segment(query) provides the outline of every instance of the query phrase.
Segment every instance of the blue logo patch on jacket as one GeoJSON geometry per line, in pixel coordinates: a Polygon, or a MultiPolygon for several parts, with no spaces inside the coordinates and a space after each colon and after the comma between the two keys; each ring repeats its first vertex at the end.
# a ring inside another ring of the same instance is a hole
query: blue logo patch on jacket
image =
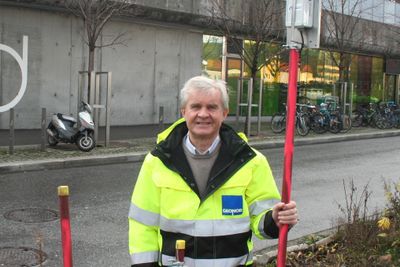
{"type": "Polygon", "coordinates": [[[241,215],[243,212],[243,205],[242,196],[238,195],[223,195],[222,198],[222,215],[241,215]]]}

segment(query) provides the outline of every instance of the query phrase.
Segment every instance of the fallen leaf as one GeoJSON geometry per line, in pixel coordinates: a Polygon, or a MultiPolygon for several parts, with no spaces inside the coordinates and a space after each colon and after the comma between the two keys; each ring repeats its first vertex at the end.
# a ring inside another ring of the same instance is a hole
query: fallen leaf
{"type": "Polygon", "coordinates": [[[392,255],[388,254],[386,255],[384,255],[379,257],[379,261],[384,262],[391,262],[392,260],[392,255]]]}

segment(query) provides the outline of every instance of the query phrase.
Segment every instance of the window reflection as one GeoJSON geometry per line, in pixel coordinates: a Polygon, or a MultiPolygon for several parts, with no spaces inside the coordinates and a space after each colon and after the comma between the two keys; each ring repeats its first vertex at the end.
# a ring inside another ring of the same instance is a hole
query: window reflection
{"type": "Polygon", "coordinates": [[[222,61],[222,48],[223,38],[219,36],[203,35],[203,52],[202,69],[203,75],[208,76],[214,79],[221,79],[222,61]]]}
{"type": "Polygon", "coordinates": [[[375,21],[382,22],[384,22],[384,14],[385,10],[384,7],[387,2],[387,1],[380,0],[380,1],[375,0],[374,3],[372,10],[373,14],[372,13],[373,17],[371,18],[375,21]]]}
{"type": "MultiPolygon", "coordinates": [[[[340,78],[339,69],[335,62],[339,57],[339,53],[313,49],[302,49],[301,62],[299,72],[298,83],[299,98],[303,97],[314,104],[319,104],[327,96],[336,96],[340,97],[340,89],[342,85],[338,81],[340,78]]],[[[350,62],[350,66],[346,78],[348,86],[348,94],[350,91],[350,86],[354,88],[352,97],[354,105],[378,101],[382,100],[386,101],[389,96],[384,87],[384,59],[377,57],[349,54],[350,62]]],[[[279,110],[282,103],[286,101],[287,86],[289,74],[288,61],[289,63],[288,53],[285,52],[274,56],[267,65],[263,66],[257,75],[256,88],[259,88],[259,77],[263,79],[263,99],[262,116],[271,115],[279,110]]],[[[221,79],[222,59],[222,37],[205,35],[203,39],[203,74],[215,79],[221,79]]],[[[250,76],[250,72],[247,66],[241,62],[240,58],[228,58],[226,63],[227,65],[227,81],[230,91],[230,104],[231,116],[235,113],[238,94],[238,81],[240,77],[244,77],[243,88],[247,88],[247,80],[250,76]]],[[[246,90],[242,90],[242,98],[246,99],[246,90]]],[[[258,94],[257,89],[254,92],[255,101],[257,101],[258,94]]],[[[251,42],[245,42],[245,45],[251,45],[251,42]]]]}
{"type": "Polygon", "coordinates": [[[395,24],[395,10],[396,4],[393,2],[386,2],[384,8],[384,23],[393,24],[395,24]]]}
{"type": "Polygon", "coordinates": [[[398,2],[397,4],[396,2],[395,9],[395,25],[400,26],[400,2],[398,2]]]}
{"type": "Polygon", "coordinates": [[[400,1],[394,0],[349,0],[345,1],[327,0],[322,0],[323,8],[335,11],[335,12],[342,13],[342,7],[343,9],[343,13],[349,15],[369,20],[391,24],[400,25],[400,1]]]}

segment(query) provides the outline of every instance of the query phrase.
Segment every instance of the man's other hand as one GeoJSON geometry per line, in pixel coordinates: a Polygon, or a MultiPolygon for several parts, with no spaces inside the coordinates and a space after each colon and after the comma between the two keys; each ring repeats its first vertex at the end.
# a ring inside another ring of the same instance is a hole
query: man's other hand
{"type": "Polygon", "coordinates": [[[287,224],[291,227],[295,225],[298,221],[298,215],[296,206],[296,202],[292,201],[290,201],[290,202],[286,204],[282,202],[276,204],[273,208],[272,212],[272,216],[277,226],[279,227],[283,224],[287,224]]]}

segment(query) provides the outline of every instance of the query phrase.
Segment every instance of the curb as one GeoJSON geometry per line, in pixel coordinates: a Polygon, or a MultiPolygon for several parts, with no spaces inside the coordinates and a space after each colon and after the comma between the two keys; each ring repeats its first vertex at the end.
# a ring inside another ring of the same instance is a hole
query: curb
{"type": "MultiPolygon", "coordinates": [[[[294,142],[295,146],[309,145],[314,144],[329,143],[347,141],[367,139],[380,138],[387,137],[400,136],[400,130],[388,130],[384,131],[371,133],[351,133],[339,135],[335,135],[314,137],[303,137],[300,139],[295,138],[294,142]]],[[[260,141],[248,142],[251,146],[257,149],[262,149],[283,147],[285,142],[284,140],[276,140],[274,141],[260,141]]]]}
{"type": "MultiPolygon", "coordinates": [[[[45,170],[89,166],[110,164],[138,162],[142,161],[148,152],[149,151],[142,151],[140,152],[133,152],[117,154],[110,154],[98,155],[87,157],[79,157],[39,160],[35,160],[7,163],[0,163],[0,174],[45,170]]],[[[295,138],[294,144],[297,146],[326,143],[339,142],[345,141],[367,139],[400,136],[400,130],[386,130],[385,131],[370,133],[360,133],[337,135],[311,137],[295,138]]],[[[253,147],[257,149],[279,148],[284,146],[284,140],[278,139],[280,140],[264,141],[250,141],[249,144],[253,147]]]]}
{"type": "Polygon", "coordinates": [[[63,158],[59,159],[37,160],[28,161],[20,162],[6,163],[0,164],[0,174],[5,174],[9,173],[22,172],[35,171],[57,169],[69,168],[86,166],[90,166],[121,163],[135,162],[139,162],[143,160],[147,152],[133,152],[131,153],[118,154],[104,155],[99,155],[88,157],[83,157],[63,158]]]}

